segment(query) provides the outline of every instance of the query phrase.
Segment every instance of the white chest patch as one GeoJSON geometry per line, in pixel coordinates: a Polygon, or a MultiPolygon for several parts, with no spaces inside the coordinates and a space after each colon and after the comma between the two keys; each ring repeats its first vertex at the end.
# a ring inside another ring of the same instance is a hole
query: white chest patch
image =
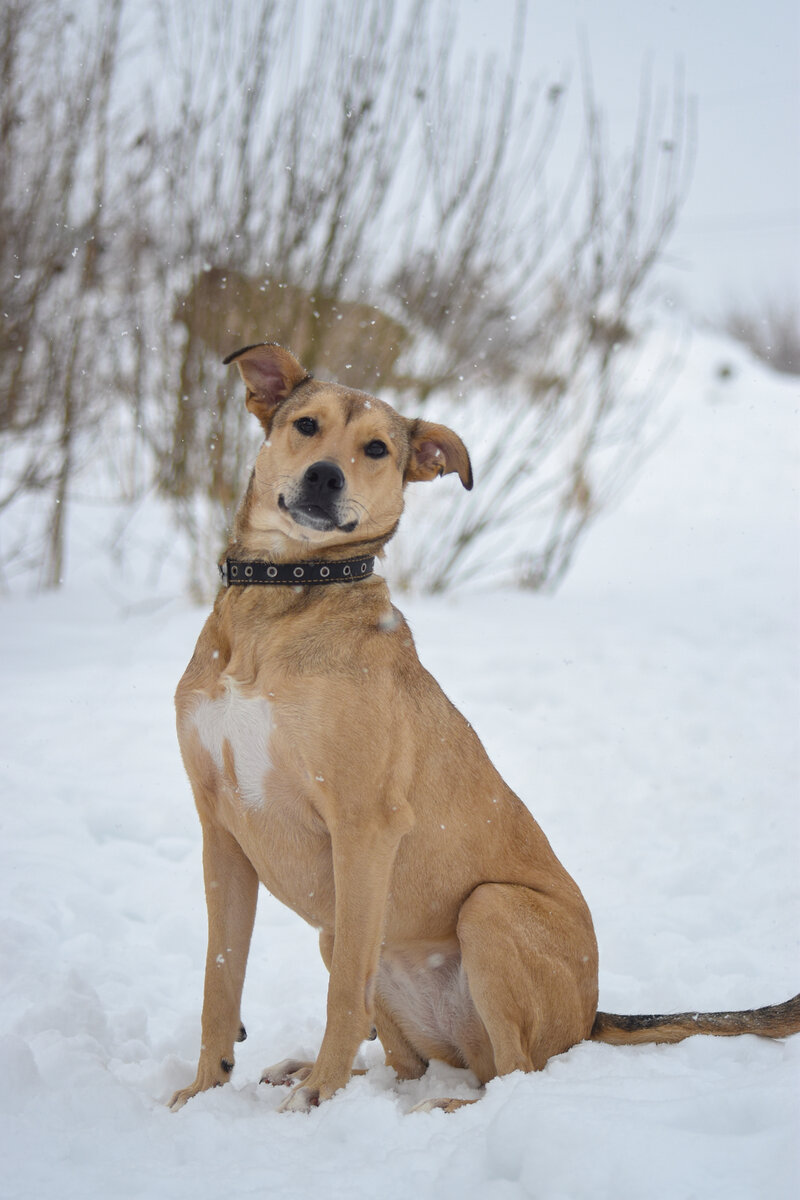
{"type": "Polygon", "coordinates": [[[269,743],[273,725],[270,703],[262,697],[242,697],[234,681],[226,678],[226,694],[217,700],[201,699],[191,717],[201,742],[220,771],[224,770],[224,743],[228,742],[233,760],[238,792],[245,806],[256,809],[265,803],[265,777],[272,767],[269,750],[269,743]]]}

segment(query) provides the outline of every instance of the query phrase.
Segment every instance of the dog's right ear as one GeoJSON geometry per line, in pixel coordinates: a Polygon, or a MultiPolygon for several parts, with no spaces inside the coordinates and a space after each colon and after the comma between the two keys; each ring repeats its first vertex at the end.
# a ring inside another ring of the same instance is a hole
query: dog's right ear
{"type": "Polygon", "coordinates": [[[282,401],[286,399],[295,388],[310,377],[289,351],[274,343],[266,343],[247,346],[233,353],[224,359],[224,366],[235,361],[247,389],[246,406],[259,420],[268,435],[275,412],[282,401]]]}

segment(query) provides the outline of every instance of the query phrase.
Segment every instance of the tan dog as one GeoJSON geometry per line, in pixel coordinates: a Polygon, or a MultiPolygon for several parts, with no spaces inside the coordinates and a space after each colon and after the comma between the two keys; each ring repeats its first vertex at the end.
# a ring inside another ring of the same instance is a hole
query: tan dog
{"type": "MultiPolygon", "coordinates": [[[[240,1002],[259,882],[320,931],[320,951],[330,974],[325,1035],[315,1064],[288,1060],[264,1072],[267,1083],[298,1082],[281,1107],[304,1111],[346,1085],[358,1047],[374,1028],[399,1078],[419,1078],[432,1058],[471,1068],[481,1082],[518,1069],[531,1072],[584,1038],[616,1042],[675,1041],[694,1033],[783,1035],[800,1030],[800,998],[757,1012],[626,1018],[597,1013],[597,946],[588,906],[528,810],[499,777],[474,732],[418,661],[410,631],[369,562],[398,528],[405,484],[455,472],[466,489],[473,485],[468,454],[460,439],[446,427],[402,417],[385,403],[350,388],[313,381],[289,352],[275,345],[257,345],[233,355],[247,387],[247,407],[262,421],[265,437],[225,555],[229,586],[221,591],[176,694],[179,739],[203,829],[203,857],[209,926],[200,1058],[195,1081],[172,1098],[172,1108],[230,1077],[235,1040],[241,1040],[240,1002]]],[[[419,1107],[458,1107],[458,1101],[434,1100],[419,1107]]]]}

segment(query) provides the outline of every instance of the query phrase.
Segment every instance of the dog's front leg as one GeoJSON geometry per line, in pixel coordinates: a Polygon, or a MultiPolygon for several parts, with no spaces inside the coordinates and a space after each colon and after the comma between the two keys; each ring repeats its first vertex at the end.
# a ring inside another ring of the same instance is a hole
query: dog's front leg
{"type": "Polygon", "coordinates": [[[363,820],[328,822],[331,838],[335,888],[335,914],[333,947],[328,991],[326,1028],[319,1054],[308,1078],[293,1091],[280,1108],[284,1111],[305,1111],[331,1096],[348,1082],[357,1048],[369,1035],[373,1026],[375,981],[384,926],[386,902],[397,846],[413,822],[409,806],[397,804],[377,824],[373,813],[367,826],[363,820]]]}
{"type": "Polygon", "coordinates": [[[233,1045],[245,1037],[240,1015],[241,995],[257,903],[258,879],[254,869],[233,837],[216,825],[203,822],[203,863],[208,919],[208,939],[202,1019],[201,1051],[195,1080],[190,1086],[176,1092],[169,1105],[176,1111],[199,1092],[226,1082],[233,1068],[233,1045]]]}

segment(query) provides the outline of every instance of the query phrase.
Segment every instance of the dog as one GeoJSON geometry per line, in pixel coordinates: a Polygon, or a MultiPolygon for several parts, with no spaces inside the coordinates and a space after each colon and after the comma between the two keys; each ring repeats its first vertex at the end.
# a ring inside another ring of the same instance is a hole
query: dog
{"type": "MultiPolygon", "coordinates": [[[[294,1085],[281,1110],[307,1111],[347,1085],[359,1044],[376,1033],[399,1080],[420,1078],[433,1058],[471,1069],[481,1083],[517,1070],[533,1071],[584,1039],[623,1044],[680,1040],[695,1033],[783,1036],[800,1030],[800,999],[749,1012],[627,1017],[598,1013],[598,949],[588,905],[532,815],[496,772],[474,731],[419,662],[409,628],[372,565],[398,527],[406,485],[455,473],[466,490],[473,484],[469,455],[460,438],[446,426],[403,416],[373,395],[311,378],[292,354],[277,344],[258,344],[231,354],[246,385],[246,404],[266,433],[221,565],[224,582],[176,693],[177,730],[203,831],[203,862],[209,929],[199,1062],[195,1080],[172,1097],[172,1108],[231,1077],[235,1041],[244,1039],[240,1003],[259,883],[320,931],[320,950],[329,974],[326,1029],[315,1063],[285,1060],[264,1071],[263,1082],[294,1085]]],[[[417,1107],[450,1111],[467,1102],[442,1097],[417,1107]]]]}

